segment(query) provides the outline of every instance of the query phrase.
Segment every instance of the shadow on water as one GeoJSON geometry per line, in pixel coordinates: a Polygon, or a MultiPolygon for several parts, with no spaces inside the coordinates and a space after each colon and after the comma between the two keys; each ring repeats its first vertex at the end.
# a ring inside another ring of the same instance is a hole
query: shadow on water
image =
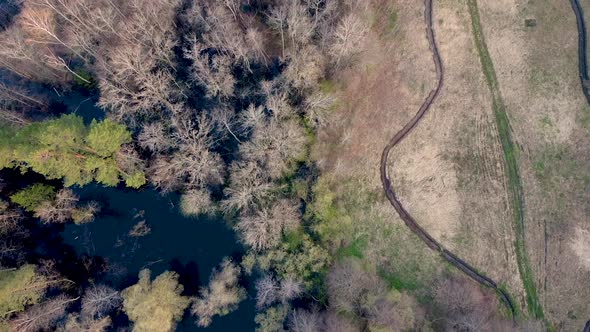
{"type": "MultiPolygon", "coordinates": [[[[97,200],[102,206],[103,210],[94,222],[80,226],[73,224],[66,225],[62,233],[64,242],[74,247],[78,255],[98,256],[105,260],[105,272],[100,276],[98,281],[107,283],[121,289],[136,282],[138,273],[142,268],[150,268],[153,278],[168,269],[179,273],[181,282],[185,288],[184,295],[193,296],[198,293],[198,288],[208,282],[211,271],[227,256],[239,258],[243,251],[234,234],[221,219],[207,218],[187,218],[178,213],[178,195],[173,194],[162,196],[152,189],[137,191],[123,189],[107,188],[97,185],[89,185],[76,189],[82,200],[97,200]],[[139,237],[132,237],[129,233],[133,226],[143,221],[151,228],[150,234],[139,237]]],[[[239,309],[227,316],[215,319],[208,329],[198,329],[192,317],[187,314],[178,327],[178,331],[249,331],[254,330],[254,304],[252,300],[246,300],[240,305],[239,309]]]]}

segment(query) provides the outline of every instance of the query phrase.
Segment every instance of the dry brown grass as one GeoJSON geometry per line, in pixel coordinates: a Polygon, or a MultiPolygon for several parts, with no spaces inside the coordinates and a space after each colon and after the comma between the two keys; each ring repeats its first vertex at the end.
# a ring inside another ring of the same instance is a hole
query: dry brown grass
{"type": "Polygon", "coordinates": [[[582,96],[577,73],[577,36],[574,16],[568,1],[530,0],[479,1],[484,32],[510,118],[515,140],[520,148],[519,165],[525,192],[525,225],[527,246],[541,301],[547,318],[557,330],[569,331],[582,329],[584,323],[590,316],[590,302],[589,271],[582,269],[582,260],[574,253],[576,230],[580,227],[586,229],[590,216],[587,204],[589,198],[588,183],[590,172],[590,152],[586,120],[588,109],[582,96]],[[526,28],[523,21],[529,18],[537,19],[537,27],[526,28]]]}
{"type": "Polygon", "coordinates": [[[507,285],[509,290],[521,302],[522,286],[517,271],[515,255],[512,247],[513,239],[512,221],[507,202],[502,155],[497,136],[489,91],[486,86],[472,38],[471,23],[466,4],[462,1],[436,1],[434,11],[435,29],[446,75],[443,89],[440,96],[422,122],[400,147],[393,160],[395,178],[399,180],[400,194],[408,209],[425,228],[446,245],[481,271],[499,282],[507,285]]]}
{"type": "MultiPolygon", "coordinates": [[[[585,105],[580,89],[576,68],[577,39],[574,17],[568,1],[532,0],[479,0],[479,6],[483,29],[510,119],[515,141],[520,149],[519,165],[525,192],[525,221],[527,246],[546,316],[557,330],[580,330],[584,321],[590,317],[590,271],[585,268],[584,234],[589,231],[590,210],[587,203],[590,199],[590,108],[585,105]],[[537,27],[525,28],[524,19],[536,18],[537,27]]],[[[472,38],[471,24],[465,1],[435,0],[435,30],[447,77],[440,96],[418,127],[393,153],[390,162],[394,185],[407,208],[426,229],[447,246],[487,275],[504,284],[523,306],[524,296],[515,261],[513,246],[513,223],[507,197],[502,157],[489,94],[472,38]]],[[[414,114],[434,82],[433,65],[424,35],[422,1],[398,0],[390,2],[380,0],[381,14],[394,7],[398,17],[394,31],[385,33],[375,27],[367,40],[367,47],[359,63],[336,76],[335,83],[342,94],[342,103],[334,115],[337,122],[320,133],[315,155],[325,171],[338,178],[356,178],[370,190],[379,191],[378,163],[381,150],[391,136],[414,114]]],[[[402,221],[381,206],[382,215],[398,223],[402,221]]],[[[383,16],[376,15],[376,22],[383,23],[383,16]]]]}
{"type": "Polygon", "coordinates": [[[371,201],[370,205],[348,204],[347,212],[351,219],[339,218],[340,227],[349,229],[349,242],[362,237],[368,244],[362,252],[365,258],[385,273],[395,275],[396,282],[413,289],[417,287],[419,292],[427,291],[423,286],[428,285],[435,271],[443,267],[437,257],[406,228],[384,196],[379,174],[379,164],[381,153],[388,140],[405,124],[419,107],[426,92],[434,82],[434,71],[424,31],[423,14],[423,5],[412,0],[391,1],[387,0],[372,1],[372,10],[365,16],[373,23],[371,32],[367,37],[366,49],[354,66],[340,71],[334,79],[334,84],[341,97],[339,106],[332,115],[330,125],[319,131],[317,142],[314,146],[313,157],[322,168],[322,177],[332,184],[332,190],[341,195],[358,197],[362,201],[371,201]],[[395,12],[396,16],[394,29],[388,31],[386,22],[390,23],[390,15],[395,12]]]}
{"type": "MultiPolygon", "coordinates": [[[[343,176],[360,175],[367,180],[370,186],[377,188],[381,186],[378,174],[378,164],[382,148],[393,134],[405,123],[421,102],[422,96],[408,89],[419,89],[421,84],[434,77],[430,71],[430,58],[412,50],[418,46],[424,55],[428,48],[422,30],[414,32],[410,28],[413,24],[410,19],[421,20],[422,8],[411,1],[403,1],[406,8],[394,7],[398,15],[395,33],[386,38],[381,38],[382,30],[374,26],[367,38],[366,47],[359,60],[353,67],[340,71],[335,79],[341,95],[341,105],[334,114],[335,123],[319,133],[319,143],[316,155],[321,165],[343,176]],[[403,86],[399,83],[403,75],[409,72],[418,72],[417,75],[407,75],[412,82],[413,87],[403,86]],[[404,63],[400,65],[400,55],[408,52],[413,58],[405,59],[404,63]],[[422,80],[418,75],[425,70],[424,76],[432,75],[422,80]]],[[[385,10],[394,8],[389,4],[385,10]]]]}
{"type": "MultiPolygon", "coordinates": [[[[508,286],[511,293],[522,294],[522,289],[512,248],[513,237],[511,216],[508,210],[501,151],[496,133],[489,92],[486,86],[472,39],[469,16],[465,2],[435,1],[434,16],[436,33],[446,73],[446,79],[440,96],[418,127],[392,154],[390,162],[392,178],[402,201],[415,218],[435,237],[485,274],[508,286]]],[[[393,33],[386,34],[374,29],[361,60],[354,67],[341,72],[335,81],[343,95],[341,106],[335,113],[338,123],[320,133],[316,154],[325,171],[338,177],[360,179],[370,190],[381,191],[378,168],[381,151],[390,137],[402,127],[417,110],[434,83],[434,67],[424,32],[422,1],[399,0],[391,2],[397,13],[396,27],[393,33]]],[[[381,215],[395,223],[402,224],[390,206],[389,211],[381,215]]]]}

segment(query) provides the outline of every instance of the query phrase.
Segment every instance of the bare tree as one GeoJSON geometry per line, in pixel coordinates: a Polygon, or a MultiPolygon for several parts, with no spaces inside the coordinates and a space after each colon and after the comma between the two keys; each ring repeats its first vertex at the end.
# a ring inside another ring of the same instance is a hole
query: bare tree
{"type": "Polygon", "coordinates": [[[305,103],[305,116],[308,120],[310,124],[316,128],[323,127],[327,123],[327,119],[330,111],[336,105],[338,98],[334,94],[321,92],[315,92],[306,98],[305,103]]]}
{"type": "Polygon", "coordinates": [[[262,308],[272,304],[278,301],[284,304],[297,297],[302,293],[303,289],[302,284],[292,276],[285,277],[279,282],[269,274],[266,274],[257,280],[256,285],[257,294],[256,297],[257,307],[262,308]]]}
{"type": "Polygon", "coordinates": [[[415,322],[414,303],[412,298],[395,290],[388,290],[382,279],[372,270],[365,270],[357,260],[349,259],[342,262],[337,263],[328,274],[327,279],[328,296],[331,309],[338,313],[353,315],[357,319],[377,328],[387,328],[395,331],[413,329],[415,322]]]}
{"type": "Polygon", "coordinates": [[[359,332],[363,330],[359,327],[357,322],[343,315],[339,315],[333,311],[329,311],[325,313],[323,331],[328,332],[359,332]]]}
{"type": "Polygon", "coordinates": [[[59,320],[65,316],[67,307],[79,298],[69,298],[64,295],[59,295],[59,296],[37,305],[32,306],[24,312],[18,315],[17,317],[10,321],[11,328],[15,331],[29,332],[30,331],[36,331],[52,327],[59,320]]]}
{"type": "Polygon", "coordinates": [[[186,58],[192,60],[191,73],[193,79],[206,89],[208,98],[216,97],[225,98],[232,96],[234,92],[235,79],[231,72],[231,67],[232,63],[231,58],[227,55],[222,54],[211,57],[207,52],[205,45],[194,39],[190,49],[185,49],[184,54],[186,58]]]}
{"type": "Polygon", "coordinates": [[[180,209],[183,214],[189,216],[196,216],[202,214],[206,214],[214,212],[215,207],[211,199],[209,192],[205,190],[192,189],[187,191],[181,196],[180,201],[180,209]]]}
{"type": "Polygon", "coordinates": [[[111,72],[99,80],[99,86],[101,94],[98,105],[113,110],[117,119],[124,119],[139,114],[147,114],[160,111],[162,108],[173,109],[172,99],[177,90],[173,85],[174,79],[171,72],[166,69],[153,70],[156,65],[155,59],[150,59],[138,45],[132,46],[126,45],[111,51],[112,60],[110,66],[111,72]]]}
{"type": "Polygon", "coordinates": [[[213,316],[218,315],[223,316],[236,309],[239,303],[246,297],[246,293],[244,289],[238,285],[238,280],[240,273],[240,268],[226,258],[221,264],[220,268],[213,271],[208,287],[200,289],[200,296],[194,300],[192,308],[192,313],[198,317],[197,325],[205,327],[211,323],[213,316]]]}
{"type": "MultiPolygon", "coordinates": [[[[60,24],[58,33],[52,30],[52,20],[46,21],[33,17],[26,20],[31,28],[45,33],[53,44],[61,46],[78,57],[92,63],[97,74],[101,91],[100,106],[111,108],[119,120],[140,112],[158,111],[160,107],[168,107],[172,92],[171,86],[173,78],[164,64],[170,64],[172,49],[174,45],[174,13],[179,1],[166,1],[156,0],[146,3],[135,0],[130,0],[116,3],[110,0],[31,0],[42,14],[48,12],[58,19],[60,24]]],[[[77,75],[57,53],[53,51],[52,58],[56,65],[65,66],[70,73],[77,75]]],[[[38,42],[48,44],[45,39],[38,42]]]]}
{"type": "Polygon", "coordinates": [[[5,259],[14,261],[18,264],[23,263],[27,253],[23,250],[23,244],[22,240],[28,235],[28,231],[24,228],[20,222],[22,215],[16,211],[2,211],[0,214],[0,259],[5,259]]]}
{"type": "Polygon", "coordinates": [[[170,148],[173,144],[171,140],[165,132],[164,127],[161,122],[153,122],[142,126],[142,129],[138,137],[138,142],[141,147],[149,150],[153,152],[158,152],[165,151],[170,148]]]}
{"type": "Polygon", "coordinates": [[[268,18],[270,25],[276,30],[278,30],[281,38],[282,52],[282,58],[285,58],[286,54],[286,50],[285,31],[287,24],[287,15],[288,15],[286,6],[278,6],[271,9],[268,18]]]}
{"type": "Polygon", "coordinates": [[[22,227],[20,223],[23,217],[22,213],[17,210],[8,208],[8,203],[4,202],[5,201],[0,201],[1,208],[0,209],[0,236],[11,234],[17,231],[22,227]]]}
{"type": "Polygon", "coordinates": [[[293,108],[289,103],[288,98],[288,91],[281,89],[272,93],[266,94],[266,108],[272,112],[273,117],[282,120],[290,118],[296,116],[296,112],[293,108]]]}
{"type": "Polygon", "coordinates": [[[178,165],[172,158],[164,156],[158,156],[149,168],[148,176],[153,184],[164,193],[176,190],[182,187],[183,183],[183,174],[179,170],[178,165]]]}
{"type": "Polygon", "coordinates": [[[181,165],[180,169],[186,168],[187,184],[195,186],[203,186],[209,184],[220,184],[223,180],[224,171],[223,164],[220,155],[211,151],[216,143],[213,134],[213,127],[210,119],[203,115],[194,123],[191,121],[180,121],[175,125],[176,129],[175,137],[176,137],[181,155],[177,156],[181,165]]]}
{"type": "Polygon", "coordinates": [[[228,197],[220,204],[225,211],[238,210],[252,210],[258,204],[273,196],[273,191],[275,187],[271,182],[269,175],[254,161],[241,161],[232,163],[230,171],[230,186],[223,191],[228,197]]]}
{"type": "Polygon", "coordinates": [[[75,208],[71,211],[71,217],[75,224],[82,224],[92,222],[97,214],[100,210],[100,206],[96,201],[92,201],[85,204],[86,205],[79,206],[75,208]]]}
{"type": "Polygon", "coordinates": [[[152,56],[164,60],[168,59],[171,49],[165,46],[173,32],[172,22],[174,18],[174,11],[179,1],[165,1],[159,0],[151,1],[147,4],[141,1],[133,0],[115,3],[109,0],[33,0],[35,5],[50,11],[61,20],[65,37],[61,38],[68,48],[80,49],[78,53],[95,57],[100,62],[107,62],[100,58],[104,50],[98,49],[103,46],[109,47],[118,43],[132,45],[137,44],[152,51],[152,56]]]}
{"type": "Polygon", "coordinates": [[[260,209],[253,215],[246,215],[241,218],[236,226],[236,230],[240,233],[244,242],[256,250],[262,250],[277,246],[280,242],[283,231],[295,230],[299,224],[300,216],[298,209],[299,205],[293,201],[285,200],[279,200],[272,205],[270,209],[264,208],[260,209]]]}
{"type": "Polygon", "coordinates": [[[245,35],[247,46],[248,44],[250,48],[250,52],[253,58],[258,60],[262,62],[266,65],[268,61],[268,57],[266,49],[265,40],[266,36],[261,30],[255,27],[248,27],[245,35]]]}
{"type": "Polygon", "coordinates": [[[241,113],[240,121],[243,127],[247,130],[252,130],[255,128],[262,128],[266,120],[266,117],[263,106],[257,106],[250,104],[248,108],[241,113]]]}
{"type": "Polygon", "coordinates": [[[48,42],[56,43],[65,47],[81,58],[87,59],[87,56],[97,56],[98,52],[96,48],[99,39],[103,39],[108,40],[108,30],[114,31],[115,20],[119,18],[107,1],[92,1],[82,0],[78,1],[64,0],[34,0],[29,2],[42,11],[50,13],[54,17],[53,21],[59,20],[61,24],[61,36],[58,35],[57,31],[50,29],[44,29],[44,24],[34,23],[34,18],[30,24],[44,32],[49,38],[48,42]]]}
{"type": "Polygon", "coordinates": [[[251,140],[242,143],[239,147],[241,155],[246,159],[257,160],[265,167],[265,171],[268,172],[271,178],[276,179],[280,177],[289,170],[290,162],[294,159],[302,157],[305,150],[305,138],[302,127],[293,119],[287,119],[281,120],[275,117],[271,117],[263,128],[253,128],[251,140]]]}
{"type": "Polygon", "coordinates": [[[326,66],[327,61],[325,56],[315,45],[308,45],[298,50],[290,59],[289,64],[285,70],[284,75],[285,79],[295,88],[302,91],[310,90],[316,87],[320,79],[325,76],[326,66]]]}
{"type": "Polygon", "coordinates": [[[265,167],[267,171],[273,179],[281,176],[288,170],[289,162],[294,159],[302,156],[304,151],[305,139],[302,127],[297,122],[294,117],[294,112],[292,108],[289,104],[284,93],[274,93],[269,91],[266,107],[273,113],[269,116],[265,115],[263,107],[250,105],[241,118],[246,131],[249,132],[251,137],[249,141],[243,142],[239,145],[240,151],[242,158],[249,160],[255,160],[265,167]]]}
{"type": "Polygon", "coordinates": [[[82,206],[78,206],[79,197],[70,189],[66,189],[58,191],[54,200],[42,202],[39,206],[35,208],[35,216],[45,223],[63,223],[72,220],[78,224],[86,223],[92,221],[95,215],[100,209],[99,205],[95,202],[90,202],[82,206]]]}
{"type": "Polygon", "coordinates": [[[201,188],[211,185],[219,184],[223,181],[224,169],[224,164],[219,154],[211,151],[216,142],[212,134],[212,122],[203,115],[195,122],[188,120],[176,120],[174,126],[176,130],[173,136],[178,151],[174,152],[171,157],[159,157],[152,166],[150,172],[150,176],[153,183],[163,191],[169,191],[177,189],[184,183],[188,188],[201,188]]]}
{"type": "Polygon", "coordinates": [[[246,68],[250,68],[250,63],[253,57],[253,53],[247,43],[242,29],[239,23],[241,15],[235,6],[228,6],[223,1],[215,2],[195,2],[195,6],[199,6],[202,8],[196,9],[192,9],[204,12],[199,23],[201,26],[202,40],[208,47],[213,48],[225,55],[230,56],[237,62],[243,64],[246,68]]]}
{"type": "Polygon", "coordinates": [[[44,201],[40,206],[35,209],[35,217],[40,218],[45,223],[63,223],[72,218],[72,210],[75,208],[79,198],[71,189],[61,189],[56,195],[54,201],[44,201]]]}
{"type": "Polygon", "coordinates": [[[258,279],[255,284],[256,290],[256,304],[258,308],[262,308],[273,303],[277,300],[278,296],[279,286],[276,280],[269,274],[265,274],[265,275],[258,279]]]}
{"type": "Polygon", "coordinates": [[[497,330],[493,327],[504,321],[496,314],[497,300],[492,292],[487,292],[479,287],[470,280],[457,277],[452,277],[441,280],[436,286],[436,294],[435,299],[440,304],[444,311],[444,322],[448,329],[463,331],[480,331],[497,330]]]}
{"type": "Polygon", "coordinates": [[[285,303],[298,297],[303,291],[303,287],[301,282],[292,276],[287,276],[282,279],[280,283],[280,287],[278,293],[278,297],[281,302],[285,303]]]}
{"type": "Polygon", "coordinates": [[[363,44],[368,28],[362,19],[358,15],[356,12],[352,12],[345,16],[334,31],[332,44],[329,50],[330,55],[331,55],[336,66],[337,67],[349,60],[355,55],[359,53],[363,50],[363,44]]]}
{"type": "Polygon", "coordinates": [[[75,48],[62,37],[58,32],[57,17],[56,12],[46,5],[51,0],[46,0],[39,3],[33,1],[25,2],[25,5],[19,16],[20,21],[22,28],[26,31],[30,41],[34,43],[48,45],[45,48],[47,51],[45,55],[47,65],[59,68],[63,67],[70,73],[86,83],[91,83],[70,68],[67,61],[57,54],[61,47],[79,58],[84,58],[84,54],[75,48]]]}
{"type": "Polygon", "coordinates": [[[17,110],[12,106],[10,101],[0,99],[0,119],[6,123],[9,123],[15,126],[23,126],[30,123],[30,122],[25,115],[17,110]]]}
{"type": "Polygon", "coordinates": [[[272,28],[278,31],[281,39],[282,51],[282,58],[290,57],[294,58],[296,53],[311,42],[311,39],[315,32],[315,25],[308,14],[308,7],[302,4],[298,1],[286,1],[273,8],[272,7],[268,16],[268,21],[272,28]]]}
{"type": "Polygon", "coordinates": [[[68,44],[63,41],[58,35],[55,13],[50,9],[39,5],[32,1],[27,1],[19,16],[21,27],[27,34],[30,40],[35,43],[42,44],[56,44],[68,48],[77,54],[75,55],[81,55],[75,50],[70,48],[68,44]]]}
{"type": "Polygon", "coordinates": [[[95,285],[86,289],[81,301],[81,311],[82,315],[92,318],[101,318],[120,306],[122,300],[118,291],[105,285],[95,285]]]}
{"type": "Polygon", "coordinates": [[[351,260],[347,260],[343,262],[335,264],[327,276],[327,284],[330,306],[337,312],[351,313],[360,317],[365,316],[363,305],[363,295],[369,289],[377,287],[382,288],[378,291],[384,291],[381,286],[378,277],[367,274],[360,268],[358,262],[351,260]]]}
{"type": "Polygon", "coordinates": [[[304,0],[303,2],[306,4],[307,8],[313,12],[313,16],[314,26],[316,26],[316,30],[318,25],[323,22],[331,23],[332,19],[336,16],[337,12],[338,6],[339,1],[333,0],[304,0]]]}
{"type": "Polygon", "coordinates": [[[13,25],[0,34],[0,66],[1,66],[22,77],[28,79],[45,82],[63,82],[65,78],[65,70],[60,67],[58,68],[50,66],[46,61],[45,55],[52,53],[46,48],[39,48],[34,44],[27,42],[27,37],[18,25],[13,25]]]}
{"type": "Polygon", "coordinates": [[[87,317],[81,317],[77,314],[69,314],[65,324],[57,329],[58,332],[103,332],[107,330],[111,325],[111,321],[110,317],[104,317],[96,319],[91,318],[87,317]]]}
{"type": "Polygon", "coordinates": [[[315,27],[308,14],[307,7],[302,4],[298,1],[289,1],[288,5],[286,22],[287,26],[287,33],[290,39],[293,50],[297,50],[301,47],[308,44],[313,36],[315,27]]]}
{"type": "Polygon", "coordinates": [[[217,136],[221,139],[226,138],[231,135],[239,144],[242,141],[238,137],[241,133],[239,129],[240,124],[235,112],[231,106],[226,104],[221,104],[220,106],[212,109],[210,113],[211,121],[214,126],[214,130],[217,136]]]}
{"type": "Polygon", "coordinates": [[[32,95],[28,90],[15,84],[9,85],[0,82],[0,100],[6,101],[10,101],[14,103],[22,106],[28,109],[46,109],[48,106],[48,102],[42,97],[32,95]]]}
{"type": "Polygon", "coordinates": [[[280,224],[274,220],[267,210],[257,211],[255,216],[245,216],[241,218],[236,226],[236,230],[238,230],[241,235],[244,242],[255,250],[262,250],[274,247],[279,243],[282,229],[280,224]]]}
{"type": "Polygon", "coordinates": [[[293,309],[289,318],[289,323],[290,331],[295,332],[314,332],[322,330],[323,322],[322,315],[316,310],[311,311],[300,309],[293,309]]]}
{"type": "Polygon", "coordinates": [[[380,294],[372,305],[368,307],[367,316],[367,320],[374,326],[386,328],[393,330],[408,330],[414,327],[416,319],[414,310],[415,302],[413,298],[405,294],[400,293],[395,301],[393,301],[382,294],[380,294]]]}

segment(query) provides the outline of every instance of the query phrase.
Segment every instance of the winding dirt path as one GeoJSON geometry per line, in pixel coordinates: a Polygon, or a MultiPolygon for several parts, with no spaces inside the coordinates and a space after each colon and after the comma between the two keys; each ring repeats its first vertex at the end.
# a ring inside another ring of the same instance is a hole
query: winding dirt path
{"type": "Polygon", "coordinates": [[[570,0],[572,8],[576,17],[576,21],[578,33],[578,66],[581,83],[582,90],[585,97],[590,106],[590,79],[588,75],[587,66],[587,33],[582,9],[580,5],[578,0],[570,0]]]}
{"type": "Polygon", "coordinates": [[[437,83],[435,88],[430,92],[417,112],[403,128],[393,136],[382,152],[380,167],[380,171],[381,179],[385,193],[390,202],[406,225],[415,234],[431,249],[438,252],[445,260],[466,274],[481,285],[494,289],[498,294],[511,313],[514,320],[516,313],[514,305],[506,292],[497,286],[495,282],[489,278],[481,274],[473,267],[446,249],[418,224],[402,205],[392,188],[390,179],[387,173],[387,163],[390,151],[406,137],[416,126],[429,109],[439,93],[442,87],[444,79],[444,72],[440,55],[436,43],[434,32],[432,25],[432,0],[425,0],[425,20],[427,37],[430,49],[432,53],[435,66],[437,83]]]}

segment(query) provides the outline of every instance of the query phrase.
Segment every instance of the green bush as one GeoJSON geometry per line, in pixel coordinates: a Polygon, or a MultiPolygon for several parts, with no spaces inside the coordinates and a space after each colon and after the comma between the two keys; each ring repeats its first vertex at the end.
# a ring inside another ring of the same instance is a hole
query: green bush
{"type": "Polygon", "coordinates": [[[39,183],[30,186],[10,196],[10,200],[15,204],[20,206],[29,212],[33,212],[42,202],[47,201],[52,201],[55,197],[55,189],[51,186],[39,183]]]}

